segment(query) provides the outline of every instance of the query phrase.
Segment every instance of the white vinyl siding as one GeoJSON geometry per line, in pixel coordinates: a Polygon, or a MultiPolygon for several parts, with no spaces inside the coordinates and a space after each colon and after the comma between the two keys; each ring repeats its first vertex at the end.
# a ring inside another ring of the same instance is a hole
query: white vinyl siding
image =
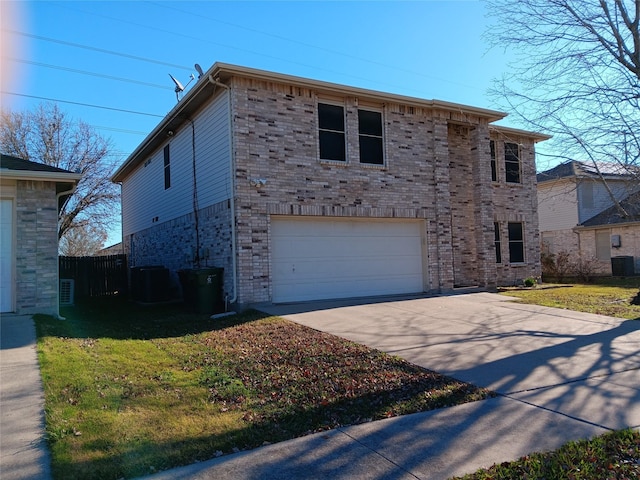
{"type": "MultiPolygon", "coordinates": [[[[123,235],[127,235],[193,212],[193,186],[192,125],[187,121],[180,130],[167,139],[167,143],[157,150],[154,155],[141,164],[122,184],[123,235]],[[164,147],[170,143],[171,159],[171,188],[165,190],[164,175],[164,147]]],[[[228,93],[223,93],[194,118],[198,209],[201,209],[229,198],[231,189],[229,171],[230,154],[229,149],[229,124],[228,93]]]]}
{"type": "Polygon", "coordinates": [[[354,218],[274,217],[271,222],[271,236],[272,296],[273,302],[284,302],[422,292],[424,287],[422,240],[423,221],[415,220],[359,219],[354,218]]]}
{"type": "Polygon", "coordinates": [[[568,181],[566,182],[555,182],[551,184],[543,185],[539,185],[537,194],[538,198],[538,209],[539,227],[540,231],[551,231],[569,229],[575,227],[578,223],[578,204],[575,184],[568,181]]]}

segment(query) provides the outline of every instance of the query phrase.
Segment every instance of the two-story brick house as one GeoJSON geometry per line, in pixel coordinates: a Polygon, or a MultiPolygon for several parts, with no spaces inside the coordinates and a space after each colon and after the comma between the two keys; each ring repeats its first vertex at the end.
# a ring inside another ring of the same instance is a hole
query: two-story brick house
{"type": "Polygon", "coordinates": [[[501,112],[434,100],[424,100],[224,64],[215,63],[130,156],[112,178],[122,184],[123,242],[132,266],[162,264],[174,272],[182,268],[223,266],[226,301],[247,304],[451,290],[459,286],[477,286],[490,289],[540,273],[534,144],[547,136],[491,125],[506,115],[501,112]]]}

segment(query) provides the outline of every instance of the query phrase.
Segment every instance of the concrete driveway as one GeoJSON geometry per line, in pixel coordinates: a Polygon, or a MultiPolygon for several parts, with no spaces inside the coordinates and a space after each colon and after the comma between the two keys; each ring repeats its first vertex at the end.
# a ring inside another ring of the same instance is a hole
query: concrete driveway
{"type": "Polygon", "coordinates": [[[626,321],[609,317],[544,307],[514,303],[512,298],[490,293],[467,294],[426,298],[399,299],[354,305],[347,302],[322,302],[301,305],[280,305],[264,308],[270,314],[279,315],[304,325],[348,339],[401,357],[415,364],[495,391],[505,396],[595,425],[611,429],[640,426],[640,320],[626,321]]]}

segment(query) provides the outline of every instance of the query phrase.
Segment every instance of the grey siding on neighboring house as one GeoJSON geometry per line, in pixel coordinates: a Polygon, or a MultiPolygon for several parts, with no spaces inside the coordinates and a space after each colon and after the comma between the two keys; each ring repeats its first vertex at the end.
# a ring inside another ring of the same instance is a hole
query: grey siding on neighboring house
{"type": "Polygon", "coordinates": [[[579,181],[577,190],[578,206],[578,223],[581,224],[591,218],[613,205],[612,195],[618,201],[622,200],[633,192],[632,186],[628,180],[624,181],[618,180],[607,180],[606,187],[600,179],[584,179],[579,181]]]}

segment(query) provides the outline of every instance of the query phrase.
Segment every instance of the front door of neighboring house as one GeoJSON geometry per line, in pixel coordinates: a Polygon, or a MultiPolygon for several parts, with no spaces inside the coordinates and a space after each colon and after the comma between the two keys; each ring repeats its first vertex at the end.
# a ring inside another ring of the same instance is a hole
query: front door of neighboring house
{"type": "Polygon", "coordinates": [[[597,230],[595,239],[596,243],[596,258],[603,262],[610,262],[611,256],[610,230],[597,230]]]}
{"type": "Polygon", "coordinates": [[[13,200],[9,199],[1,199],[0,202],[0,312],[10,312],[14,310],[13,305],[13,206],[13,200]]]}

